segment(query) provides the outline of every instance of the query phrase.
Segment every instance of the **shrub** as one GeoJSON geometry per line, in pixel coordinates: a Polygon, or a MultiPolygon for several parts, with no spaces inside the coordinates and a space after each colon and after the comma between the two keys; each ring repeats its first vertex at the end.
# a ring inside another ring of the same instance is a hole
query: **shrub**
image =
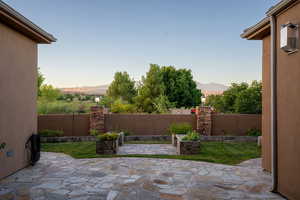
{"type": "Polygon", "coordinates": [[[65,133],[61,130],[55,130],[45,129],[40,131],[39,130],[39,134],[44,137],[58,137],[63,135],[65,133]]]}
{"type": "Polygon", "coordinates": [[[196,141],[200,140],[200,138],[199,133],[195,132],[196,131],[192,131],[190,132],[185,136],[181,139],[184,141],[196,141]]]}
{"type": "Polygon", "coordinates": [[[102,141],[109,141],[116,140],[118,138],[118,134],[116,133],[104,133],[106,134],[99,135],[97,136],[97,140],[102,141]]]}
{"type": "Polygon", "coordinates": [[[120,131],[124,133],[124,136],[128,136],[133,134],[131,132],[126,130],[124,130],[120,131]]]}
{"type": "Polygon", "coordinates": [[[95,129],[91,129],[90,131],[90,135],[95,136],[99,135],[101,133],[99,131],[95,129]]]}
{"type": "Polygon", "coordinates": [[[170,125],[169,129],[169,133],[174,134],[187,134],[187,133],[192,131],[192,126],[188,123],[174,123],[170,125]]]}
{"type": "Polygon", "coordinates": [[[85,103],[80,102],[76,102],[56,101],[52,102],[42,101],[38,101],[37,107],[38,109],[38,114],[58,114],[73,113],[77,113],[77,112],[81,113],[85,113],[90,112],[90,107],[95,105],[95,103],[89,102],[83,102],[85,103]]]}
{"type": "Polygon", "coordinates": [[[114,113],[133,113],[137,112],[136,106],[134,104],[130,104],[126,102],[121,100],[122,99],[117,99],[119,100],[115,100],[111,105],[111,112],[114,113]]]}
{"type": "Polygon", "coordinates": [[[252,128],[248,130],[247,133],[248,136],[261,136],[262,135],[260,130],[259,130],[255,128],[252,128]]]}

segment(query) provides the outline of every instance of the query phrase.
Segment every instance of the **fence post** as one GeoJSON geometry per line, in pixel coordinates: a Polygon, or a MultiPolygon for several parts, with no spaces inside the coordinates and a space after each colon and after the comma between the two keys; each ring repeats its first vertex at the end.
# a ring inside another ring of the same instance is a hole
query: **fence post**
{"type": "Polygon", "coordinates": [[[207,106],[200,106],[196,108],[197,126],[197,132],[202,134],[203,135],[210,136],[212,131],[212,111],[211,107],[207,106]]]}
{"type": "Polygon", "coordinates": [[[98,106],[93,106],[91,107],[90,120],[90,130],[94,129],[95,130],[100,131],[98,132],[103,133],[105,132],[104,119],[104,112],[102,107],[98,106]]]}

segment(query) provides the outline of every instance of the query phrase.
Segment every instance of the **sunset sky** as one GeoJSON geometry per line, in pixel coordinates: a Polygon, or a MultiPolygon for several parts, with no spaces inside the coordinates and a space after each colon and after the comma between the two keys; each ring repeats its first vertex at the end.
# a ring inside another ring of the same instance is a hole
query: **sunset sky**
{"type": "Polygon", "coordinates": [[[261,41],[249,41],[241,39],[240,35],[244,29],[254,24],[264,17],[267,9],[279,0],[222,0],[214,1],[190,0],[186,1],[178,0],[97,0],[82,1],[78,0],[3,0],[8,4],[39,26],[55,36],[59,41],[50,45],[39,45],[39,66],[47,81],[57,87],[89,86],[106,84],[111,82],[116,71],[127,71],[135,80],[139,80],[141,76],[148,70],[150,63],[188,68],[193,71],[194,79],[202,83],[215,82],[228,85],[232,82],[248,81],[261,79],[261,41]]]}

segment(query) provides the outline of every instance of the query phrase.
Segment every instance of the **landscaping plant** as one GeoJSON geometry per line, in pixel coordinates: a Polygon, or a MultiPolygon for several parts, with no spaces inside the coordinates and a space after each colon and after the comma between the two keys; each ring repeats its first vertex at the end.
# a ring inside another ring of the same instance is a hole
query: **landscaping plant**
{"type": "Polygon", "coordinates": [[[192,131],[188,133],[188,134],[181,139],[184,141],[196,141],[200,140],[199,132],[198,134],[196,131],[192,131]]]}
{"type": "Polygon", "coordinates": [[[38,132],[40,135],[40,136],[45,137],[56,137],[63,136],[64,132],[61,130],[55,130],[45,129],[43,130],[42,130],[38,132]]]}
{"type": "Polygon", "coordinates": [[[247,133],[248,136],[261,136],[261,131],[255,128],[252,128],[248,130],[247,133]]]}
{"type": "Polygon", "coordinates": [[[189,132],[193,131],[191,124],[187,123],[174,123],[170,125],[169,129],[169,133],[172,134],[187,134],[189,132]]]}
{"type": "Polygon", "coordinates": [[[101,135],[100,134],[100,132],[99,131],[95,129],[91,129],[90,131],[90,135],[95,136],[101,135]]]}
{"type": "Polygon", "coordinates": [[[112,141],[117,139],[119,135],[116,133],[104,133],[106,134],[99,135],[97,136],[97,140],[102,141],[112,141]]]}

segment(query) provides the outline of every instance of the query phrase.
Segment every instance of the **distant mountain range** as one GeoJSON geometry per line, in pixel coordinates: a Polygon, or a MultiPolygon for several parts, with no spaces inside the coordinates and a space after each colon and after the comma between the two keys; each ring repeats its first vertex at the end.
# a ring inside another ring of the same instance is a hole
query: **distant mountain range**
{"type": "MultiPolygon", "coordinates": [[[[101,85],[99,86],[85,86],[81,87],[65,88],[60,88],[60,89],[62,92],[67,94],[67,93],[71,94],[76,93],[94,95],[104,95],[109,86],[110,85],[101,85]]],[[[200,89],[201,89],[202,93],[206,96],[213,94],[221,94],[226,90],[228,89],[228,86],[222,84],[216,83],[202,83],[196,82],[197,84],[197,88],[200,89]]]]}

